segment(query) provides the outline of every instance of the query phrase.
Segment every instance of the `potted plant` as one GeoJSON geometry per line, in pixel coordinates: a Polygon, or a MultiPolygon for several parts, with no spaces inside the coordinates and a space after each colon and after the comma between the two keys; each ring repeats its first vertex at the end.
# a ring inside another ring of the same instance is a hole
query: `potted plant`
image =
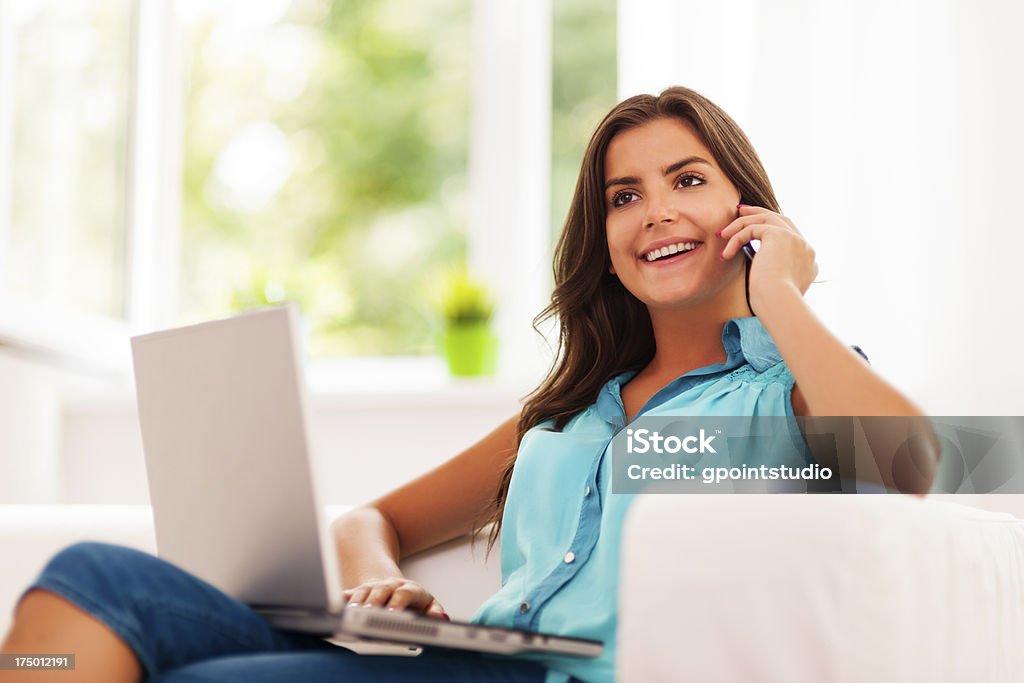
{"type": "Polygon", "coordinates": [[[490,326],[494,307],[492,299],[484,284],[474,279],[464,268],[449,274],[441,295],[441,306],[444,325],[441,345],[452,375],[465,377],[490,375],[494,373],[497,350],[497,337],[490,326]]]}

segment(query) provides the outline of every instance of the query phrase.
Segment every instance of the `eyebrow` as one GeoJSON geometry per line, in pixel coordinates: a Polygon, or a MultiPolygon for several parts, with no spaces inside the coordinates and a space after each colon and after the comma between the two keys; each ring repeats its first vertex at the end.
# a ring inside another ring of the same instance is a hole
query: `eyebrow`
{"type": "MultiPolygon", "coordinates": [[[[693,163],[701,163],[711,166],[710,162],[699,156],[690,156],[673,163],[663,169],[662,174],[667,176],[693,163]]],[[[617,185],[621,185],[640,184],[640,179],[634,175],[610,179],[605,182],[605,190],[617,185]]]]}

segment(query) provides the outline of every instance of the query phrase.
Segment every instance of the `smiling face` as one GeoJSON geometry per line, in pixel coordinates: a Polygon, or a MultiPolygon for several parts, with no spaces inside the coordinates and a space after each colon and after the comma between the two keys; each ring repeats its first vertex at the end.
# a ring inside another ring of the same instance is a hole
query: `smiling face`
{"type": "Polygon", "coordinates": [[[718,257],[727,242],[713,234],[736,218],[740,193],[720,169],[710,151],[688,125],[676,119],[660,118],[618,133],[609,144],[605,158],[606,233],[613,271],[633,295],[650,308],[676,308],[710,303],[719,297],[733,298],[738,283],[742,297],[744,265],[743,256],[723,262],[718,257]]]}

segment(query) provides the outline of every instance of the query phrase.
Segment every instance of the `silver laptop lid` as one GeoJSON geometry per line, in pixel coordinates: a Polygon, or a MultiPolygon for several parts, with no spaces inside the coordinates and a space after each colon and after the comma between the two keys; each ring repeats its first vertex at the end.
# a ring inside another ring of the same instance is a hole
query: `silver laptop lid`
{"type": "Polygon", "coordinates": [[[336,556],[329,538],[317,499],[309,452],[303,365],[297,341],[297,313],[293,305],[243,314],[232,318],[133,337],[132,342],[138,406],[159,555],[248,604],[319,610],[341,608],[336,556]]]}

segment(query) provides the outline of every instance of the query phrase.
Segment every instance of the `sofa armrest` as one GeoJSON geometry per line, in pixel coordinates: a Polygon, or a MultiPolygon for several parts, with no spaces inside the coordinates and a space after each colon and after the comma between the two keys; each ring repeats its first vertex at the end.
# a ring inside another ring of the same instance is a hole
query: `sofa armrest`
{"type": "Polygon", "coordinates": [[[623,540],[618,643],[618,681],[646,683],[683,680],[813,682],[822,681],[1024,681],[1024,522],[1010,515],[906,496],[652,495],[638,497],[630,509],[623,540]]]}
{"type": "MultiPolygon", "coordinates": [[[[17,599],[50,558],[62,548],[78,541],[89,540],[123,544],[149,552],[156,550],[151,507],[141,505],[27,505],[0,505],[0,634],[6,632],[17,599]]],[[[500,571],[495,553],[487,564],[483,562],[483,542],[471,549],[468,538],[462,538],[419,554],[402,563],[403,571],[433,592],[454,618],[466,618],[492,593],[500,587],[500,571]]],[[[325,520],[331,520],[349,508],[333,506],[325,510],[325,520]]]]}
{"type": "Polygon", "coordinates": [[[432,592],[453,619],[467,620],[480,605],[501,587],[500,561],[497,544],[489,557],[485,557],[486,552],[486,533],[473,544],[467,536],[454,540],[408,558],[400,564],[403,572],[432,592]]]}
{"type": "Polygon", "coordinates": [[[35,578],[51,557],[63,547],[82,540],[93,540],[127,545],[150,552],[155,551],[151,510],[147,505],[51,505],[25,504],[21,505],[0,505],[0,583],[0,633],[6,632],[17,600],[23,591],[35,578]]]}

